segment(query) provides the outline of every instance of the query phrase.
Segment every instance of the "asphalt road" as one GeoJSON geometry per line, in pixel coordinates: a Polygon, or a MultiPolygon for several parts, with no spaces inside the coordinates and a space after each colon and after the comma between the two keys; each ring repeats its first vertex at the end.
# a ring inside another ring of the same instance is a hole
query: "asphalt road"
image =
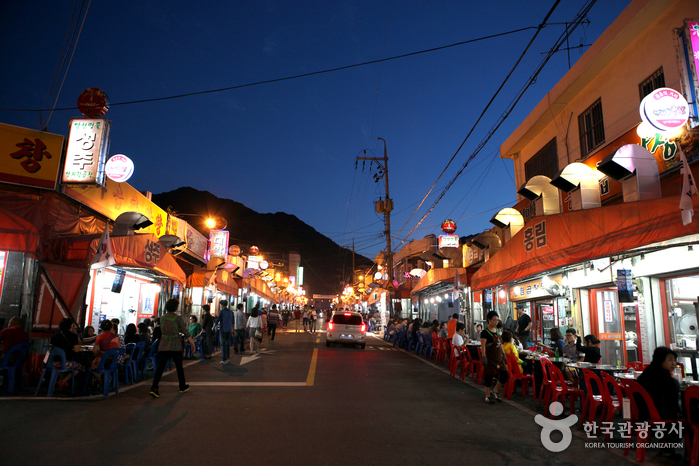
{"type": "MultiPolygon", "coordinates": [[[[180,395],[174,371],[167,372],[160,386],[160,399],[149,397],[150,380],[122,389],[118,396],[52,400],[40,399],[0,399],[0,453],[3,465],[50,464],[82,465],[105,464],[287,464],[292,465],[421,464],[525,464],[629,464],[633,461],[609,450],[585,448],[585,440],[577,429],[570,446],[560,453],[551,453],[541,444],[541,427],[534,422],[534,411],[514,402],[486,405],[482,389],[448,376],[442,369],[371,336],[365,350],[352,347],[326,348],[324,334],[280,332],[274,342],[263,342],[263,354],[258,357],[232,356],[230,365],[220,365],[220,352],[211,360],[188,361],[185,370],[191,390],[180,395]]],[[[654,464],[652,453],[645,463],[654,464]]]]}

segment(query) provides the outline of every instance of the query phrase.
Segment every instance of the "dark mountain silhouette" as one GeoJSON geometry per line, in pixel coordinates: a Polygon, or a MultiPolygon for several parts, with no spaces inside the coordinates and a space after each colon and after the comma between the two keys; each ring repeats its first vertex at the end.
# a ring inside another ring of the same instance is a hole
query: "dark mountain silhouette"
{"type": "MultiPolygon", "coordinates": [[[[238,244],[244,252],[252,245],[258,246],[261,254],[272,257],[292,251],[297,251],[301,257],[301,264],[304,268],[304,287],[309,294],[336,294],[342,292],[341,277],[349,277],[352,269],[352,252],[340,246],[293,215],[282,212],[261,214],[233,200],[219,198],[206,191],[202,191],[189,187],[182,187],[172,191],[153,195],[153,202],[165,209],[169,207],[203,234],[208,236],[208,230],[203,223],[206,216],[217,216],[227,219],[227,229],[230,233],[230,244],[238,244]],[[189,215],[183,214],[198,214],[202,217],[189,215]]],[[[355,262],[357,266],[372,264],[371,260],[356,253],[355,262]]]]}

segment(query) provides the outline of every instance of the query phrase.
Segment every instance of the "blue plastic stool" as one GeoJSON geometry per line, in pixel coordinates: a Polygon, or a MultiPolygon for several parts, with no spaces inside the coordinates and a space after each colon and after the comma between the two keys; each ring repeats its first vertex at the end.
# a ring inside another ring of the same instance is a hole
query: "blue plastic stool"
{"type": "Polygon", "coordinates": [[[7,374],[3,380],[3,386],[7,386],[9,394],[14,393],[17,377],[20,382],[20,390],[23,389],[23,379],[21,370],[22,370],[24,355],[30,347],[30,343],[19,343],[14,345],[13,345],[0,363],[0,373],[7,370],[7,374]],[[16,358],[13,364],[8,363],[14,353],[16,358]]]}
{"type": "Polygon", "coordinates": [[[74,394],[75,377],[75,369],[66,369],[66,355],[64,350],[60,348],[51,345],[43,346],[43,351],[49,351],[49,355],[44,367],[35,395],[37,396],[47,372],[50,372],[50,376],[47,397],[52,397],[56,382],[59,374],[65,372],[69,372],[72,374],[71,381],[72,387],[71,389],[74,394]],[[54,362],[55,357],[60,358],[60,367],[56,369],[54,362]]]}
{"type": "Polygon", "coordinates": [[[90,376],[93,371],[104,375],[104,397],[108,396],[110,384],[111,381],[114,386],[116,394],[118,394],[119,384],[117,371],[119,366],[117,361],[119,356],[124,355],[126,351],[124,348],[111,348],[103,354],[97,369],[88,369],[83,393],[87,392],[87,388],[90,381],[90,376]],[[105,366],[108,361],[110,362],[110,368],[105,368],[105,366]]]}

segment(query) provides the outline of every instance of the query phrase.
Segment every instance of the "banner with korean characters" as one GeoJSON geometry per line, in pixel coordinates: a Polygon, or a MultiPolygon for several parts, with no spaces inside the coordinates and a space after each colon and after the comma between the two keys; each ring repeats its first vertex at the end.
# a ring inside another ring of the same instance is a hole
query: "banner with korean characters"
{"type": "Polygon", "coordinates": [[[104,167],[109,147],[110,124],[107,120],[97,119],[72,119],[70,123],[70,129],[66,151],[66,156],[62,176],[62,182],[71,184],[102,185],[105,179],[104,167]]]}
{"type": "Polygon", "coordinates": [[[138,233],[152,233],[159,237],[166,234],[167,220],[167,213],[126,182],[118,183],[106,177],[103,187],[94,185],[88,186],[64,185],[63,190],[66,195],[87,206],[113,220],[123,213],[131,211],[143,214],[153,222],[151,226],[138,230],[138,233]]]}
{"type": "Polygon", "coordinates": [[[63,136],[0,123],[0,182],[33,187],[54,190],[56,187],[63,145],[63,136]]]}

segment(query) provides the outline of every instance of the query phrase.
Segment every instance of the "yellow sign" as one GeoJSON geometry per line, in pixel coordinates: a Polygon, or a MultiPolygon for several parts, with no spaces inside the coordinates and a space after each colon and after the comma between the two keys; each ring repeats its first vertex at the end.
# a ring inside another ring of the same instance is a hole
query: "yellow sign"
{"type": "Polygon", "coordinates": [[[539,279],[526,282],[511,286],[510,289],[510,301],[519,301],[527,299],[531,299],[550,296],[559,294],[557,293],[552,294],[548,291],[556,289],[560,290],[561,288],[562,274],[550,277],[543,277],[539,279]],[[552,286],[557,284],[557,287],[552,286]]]}
{"type": "Polygon", "coordinates": [[[63,136],[4,124],[0,124],[0,182],[49,189],[55,189],[63,145],[63,136]]]}
{"type": "Polygon", "coordinates": [[[394,283],[389,282],[386,287],[387,290],[394,290],[395,288],[393,284],[394,283]]]}
{"type": "Polygon", "coordinates": [[[131,211],[143,214],[153,222],[151,226],[138,230],[138,233],[152,233],[159,237],[166,234],[167,215],[165,211],[156,205],[128,183],[118,183],[106,178],[104,187],[96,186],[64,186],[64,193],[68,196],[100,213],[113,220],[123,213],[131,211]]]}

